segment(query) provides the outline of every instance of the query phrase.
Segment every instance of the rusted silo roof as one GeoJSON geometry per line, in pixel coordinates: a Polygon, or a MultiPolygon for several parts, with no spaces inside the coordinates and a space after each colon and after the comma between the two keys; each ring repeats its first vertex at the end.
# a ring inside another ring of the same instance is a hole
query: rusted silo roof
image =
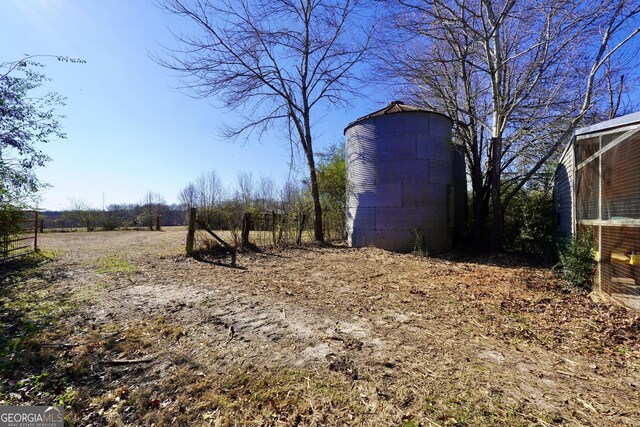
{"type": "Polygon", "coordinates": [[[364,120],[381,116],[390,114],[405,113],[424,113],[437,114],[447,118],[453,122],[453,120],[447,116],[443,114],[430,109],[408,105],[401,101],[392,101],[385,107],[379,110],[359,118],[347,125],[344,130],[343,134],[352,126],[357,123],[364,120]]]}

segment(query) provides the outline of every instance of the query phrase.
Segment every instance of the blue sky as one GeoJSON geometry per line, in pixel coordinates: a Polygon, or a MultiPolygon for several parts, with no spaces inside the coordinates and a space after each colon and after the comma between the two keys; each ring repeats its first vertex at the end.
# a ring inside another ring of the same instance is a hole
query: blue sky
{"type": "MultiPolygon", "coordinates": [[[[161,52],[161,45],[176,46],[169,30],[189,33],[194,29],[190,22],[159,10],[151,0],[1,0],[0,4],[2,52],[0,62],[18,60],[25,54],[62,55],[86,60],[86,64],[69,64],[50,59],[41,60],[47,65],[43,71],[51,79],[46,88],[67,97],[67,105],[58,109],[68,117],[61,122],[68,139],[53,142],[42,148],[53,160],[44,168],[38,170],[38,176],[53,187],[42,193],[41,208],[58,210],[70,207],[74,199],[100,209],[104,203],[139,203],[148,189],[159,193],[170,203],[176,202],[179,190],[201,173],[212,169],[216,170],[225,184],[234,185],[238,171],[250,171],[257,178],[262,174],[269,175],[279,184],[289,177],[289,147],[282,132],[276,129],[260,138],[254,137],[247,143],[225,141],[217,132],[221,123],[233,121],[234,112],[215,107],[215,99],[195,99],[174,88],[180,85],[178,77],[151,60],[148,53],[161,52]]],[[[333,144],[342,143],[342,130],[349,122],[380,107],[380,103],[364,99],[354,101],[355,106],[347,112],[338,110],[323,117],[316,127],[316,152],[333,144]]],[[[299,162],[297,175],[305,173],[304,165],[299,162]]]]}

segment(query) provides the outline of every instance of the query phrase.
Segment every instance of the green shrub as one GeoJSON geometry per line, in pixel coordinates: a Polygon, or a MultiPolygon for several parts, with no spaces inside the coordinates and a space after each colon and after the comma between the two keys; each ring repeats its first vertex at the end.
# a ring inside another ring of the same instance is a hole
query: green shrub
{"type": "Polygon", "coordinates": [[[586,291],[590,291],[592,288],[595,264],[592,231],[575,234],[566,246],[560,253],[560,260],[563,268],[563,272],[562,276],[564,281],[568,286],[586,291]]]}
{"type": "Polygon", "coordinates": [[[554,256],[554,234],[555,228],[554,219],[555,215],[552,192],[536,189],[532,190],[521,190],[511,201],[505,215],[505,249],[515,251],[542,255],[546,261],[553,260],[554,256]]]}
{"type": "MultiPolygon", "coordinates": [[[[346,230],[346,215],[347,181],[345,152],[343,147],[339,146],[332,146],[324,153],[318,155],[319,159],[317,167],[317,179],[323,214],[323,225],[326,240],[337,240],[345,238],[346,230]]],[[[308,202],[311,206],[312,201],[307,193],[308,202]]]]}

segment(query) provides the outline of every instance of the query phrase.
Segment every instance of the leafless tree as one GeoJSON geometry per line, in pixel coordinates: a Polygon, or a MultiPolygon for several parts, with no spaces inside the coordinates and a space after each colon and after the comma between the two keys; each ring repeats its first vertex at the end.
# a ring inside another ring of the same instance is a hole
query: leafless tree
{"type": "Polygon", "coordinates": [[[226,107],[242,113],[242,123],[228,131],[230,137],[254,130],[263,131],[276,122],[286,123],[292,145],[302,147],[308,167],[311,190],[314,206],[314,232],[316,240],[323,241],[322,213],[316,176],[313,124],[322,108],[332,108],[339,104],[345,104],[346,96],[356,91],[354,72],[368,49],[371,31],[365,24],[372,21],[369,8],[361,13],[362,0],[163,0],[163,7],[170,12],[188,18],[197,25],[200,31],[199,35],[174,34],[181,46],[178,50],[169,51],[169,58],[156,58],[157,62],[183,74],[186,87],[201,97],[218,96],[226,107]]]}
{"type": "Polygon", "coordinates": [[[161,220],[166,204],[164,198],[158,193],[148,190],[145,194],[142,201],[142,211],[139,220],[152,231],[153,231],[155,224],[156,230],[160,231],[161,220]]]}
{"type": "Polygon", "coordinates": [[[180,202],[187,210],[194,207],[198,206],[198,202],[197,191],[196,186],[192,183],[190,183],[182,189],[178,195],[178,198],[180,202]]]}
{"type": "Polygon", "coordinates": [[[251,205],[253,201],[255,188],[255,184],[252,172],[243,171],[238,173],[237,180],[238,178],[237,186],[238,198],[242,203],[245,207],[245,209],[251,205]]]}
{"type": "Polygon", "coordinates": [[[272,177],[267,175],[261,175],[258,182],[258,188],[257,199],[259,200],[261,209],[265,211],[272,209],[275,197],[275,191],[276,187],[272,177]]]}
{"type": "Polygon", "coordinates": [[[211,170],[200,175],[181,190],[178,196],[182,205],[188,209],[194,207],[198,208],[198,220],[211,226],[220,223],[219,214],[216,213],[216,209],[224,201],[225,195],[225,190],[220,178],[215,170],[211,170]]]}
{"type": "Polygon", "coordinates": [[[305,199],[305,193],[308,187],[307,185],[295,180],[290,179],[284,182],[279,192],[279,199],[280,209],[283,214],[291,220],[297,222],[302,221],[303,217],[308,215],[308,204],[305,199]]]}
{"type": "Polygon", "coordinates": [[[214,207],[224,198],[224,187],[215,169],[208,172],[201,174],[196,180],[194,184],[196,190],[199,207],[205,207],[209,208],[214,207]]]}
{"type": "Polygon", "coordinates": [[[575,128],[600,101],[606,100],[606,64],[617,59],[639,32],[640,5],[635,1],[613,0],[577,2],[570,0],[533,1],[497,0],[398,0],[403,10],[395,16],[397,27],[408,36],[405,49],[386,51],[387,64],[409,84],[412,93],[427,106],[447,112],[457,122],[456,134],[464,143],[474,194],[474,218],[476,230],[488,216],[489,200],[493,215],[492,247],[497,250],[502,245],[504,212],[512,199],[546,163],[571,136],[575,128]]]}
{"type": "Polygon", "coordinates": [[[640,75],[633,69],[638,65],[633,56],[639,52],[624,52],[627,54],[622,58],[618,58],[615,65],[610,57],[604,64],[603,75],[606,88],[606,100],[595,105],[593,114],[597,117],[605,117],[609,119],[636,111],[640,108],[640,102],[635,95],[630,93],[629,88],[637,87],[640,80],[640,75]]]}

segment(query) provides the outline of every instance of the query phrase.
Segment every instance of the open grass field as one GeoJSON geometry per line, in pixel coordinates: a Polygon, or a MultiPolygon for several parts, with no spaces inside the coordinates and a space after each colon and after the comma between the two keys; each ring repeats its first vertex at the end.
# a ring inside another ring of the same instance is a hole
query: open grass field
{"type": "Polygon", "coordinates": [[[360,425],[368,426],[640,426],[640,319],[626,309],[563,291],[546,269],[512,257],[423,258],[371,249],[308,246],[238,255],[238,268],[184,257],[185,228],[174,228],[159,232],[136,231],[45,234],[40,239],[42,254],[4,268],[0,284],[0,404],[65,404],[67,426],[94,426],[360,425]]]}

